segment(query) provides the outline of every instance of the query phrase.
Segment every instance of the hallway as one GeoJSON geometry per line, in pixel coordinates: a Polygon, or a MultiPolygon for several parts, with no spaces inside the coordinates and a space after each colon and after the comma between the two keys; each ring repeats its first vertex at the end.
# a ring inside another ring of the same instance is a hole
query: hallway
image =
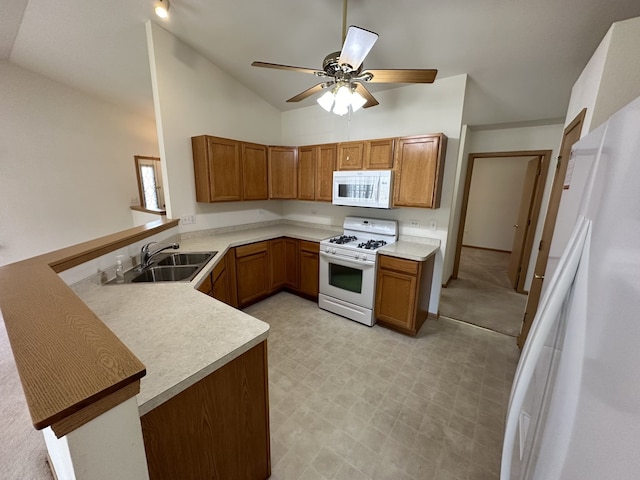
{"type": "Polygon", "coordinates": [[[517,293],[510,285],[507,276],[507,269],[510,253],[467,247],[462,247],[459,273],[458,278],[450,281],[447,287],[441,290],[440,309],[440,315],[473,324],[515,337],[519,334],[528,295],[517,293]]]}

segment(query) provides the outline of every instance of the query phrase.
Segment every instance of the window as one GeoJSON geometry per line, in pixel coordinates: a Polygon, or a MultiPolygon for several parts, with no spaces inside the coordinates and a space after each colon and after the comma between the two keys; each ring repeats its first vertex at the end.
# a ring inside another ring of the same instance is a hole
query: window
{"type": "Polygon", "coordinates": [[[136,155],[134,157],[138,182],[139,195],[141,206],[148,209],[157,210],[164,210],[165,206],[164,197],[162,186],[162,174],[160,166],[160,158],[156,157],[140,156],[136,155]]]}

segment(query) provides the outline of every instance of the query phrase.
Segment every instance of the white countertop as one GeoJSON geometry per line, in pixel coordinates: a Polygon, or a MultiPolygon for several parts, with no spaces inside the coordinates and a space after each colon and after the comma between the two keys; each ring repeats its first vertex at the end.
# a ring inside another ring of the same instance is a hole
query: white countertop
{"type": "MultiPolygon", "coordinates": [[[[178,282],[154,284],[132,284],[99,286],[84,281],[73,288],[79,296],[147,367],[147,374],[142,380],[138,402],[141,416],[198,381],[267,338],[269,325],[199,292],[196,288],[223,257],[229,248],[250,243],[286,236],[316,242],[336,235],[336,230],[286,224],[279,225],[207,235],[196,233],[187,234],[180,241],[180,251],[219,251],[216,255],[190,283],[178,282]]],[[[428,243],[420,243],[402,240],[382,248],[379,253],[420,261],[426,260],[439,249],[439,241],[424,239],[428,243]]]]}
{"type": "Polygon", "coordinates": [[[141,382],[141,390],[137,398],[141,416],[187,388],[267,338],[269,325],[236,309],[197,291],[197,287],[231,247],[283,236],[315,241],[334,236],[336,231],[302,227],[287,224],[204,236],[193,235],[180,241],[180,251],[219,251],[216,255],[191,282],[173,282],[150,284],[117,284],[101,286],[86,281],[73,286],[76,293],[146,366],[147,373],[141,382]]]}

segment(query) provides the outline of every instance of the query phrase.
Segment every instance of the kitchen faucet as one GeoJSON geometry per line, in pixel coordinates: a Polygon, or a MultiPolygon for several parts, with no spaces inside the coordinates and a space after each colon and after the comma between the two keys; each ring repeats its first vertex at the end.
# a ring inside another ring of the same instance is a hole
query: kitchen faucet
{"type": "Polygon", "coordinates": [[[162,251],[169,249],[179,249],[179,243],[173,243],[163,247],[151,252],[150,253],[149,248],[152,244],[156,244],[158,242],[150,242],[145,244],[141,249],[139,270],[143,270],[149,266],[152,258],[162,251]]]}

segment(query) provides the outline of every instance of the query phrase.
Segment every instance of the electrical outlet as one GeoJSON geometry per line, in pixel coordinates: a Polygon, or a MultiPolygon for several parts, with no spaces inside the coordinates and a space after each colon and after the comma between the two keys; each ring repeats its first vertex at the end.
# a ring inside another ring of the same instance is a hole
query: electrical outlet
{"type": "Polygon", "coordinates": [[[418,227],[420,226],[420,222],[416,220],[411,220],[410,222],[410,226],[413,227],[418,227]]]}
{"type": "Polygon", "coordinates": [[[429,222],[429,226],[431,230],[437,230],[437,224],[436,220],[432,220],[429,222]]]}
{"type": "Polygon", "coordinates": [[[197,221],[196,220],[195,214],[188,214],[186,215],[182,215],[180,221],[181,219],[181,224],[185,225],[188,224],[193,224],[197,221]]]}

